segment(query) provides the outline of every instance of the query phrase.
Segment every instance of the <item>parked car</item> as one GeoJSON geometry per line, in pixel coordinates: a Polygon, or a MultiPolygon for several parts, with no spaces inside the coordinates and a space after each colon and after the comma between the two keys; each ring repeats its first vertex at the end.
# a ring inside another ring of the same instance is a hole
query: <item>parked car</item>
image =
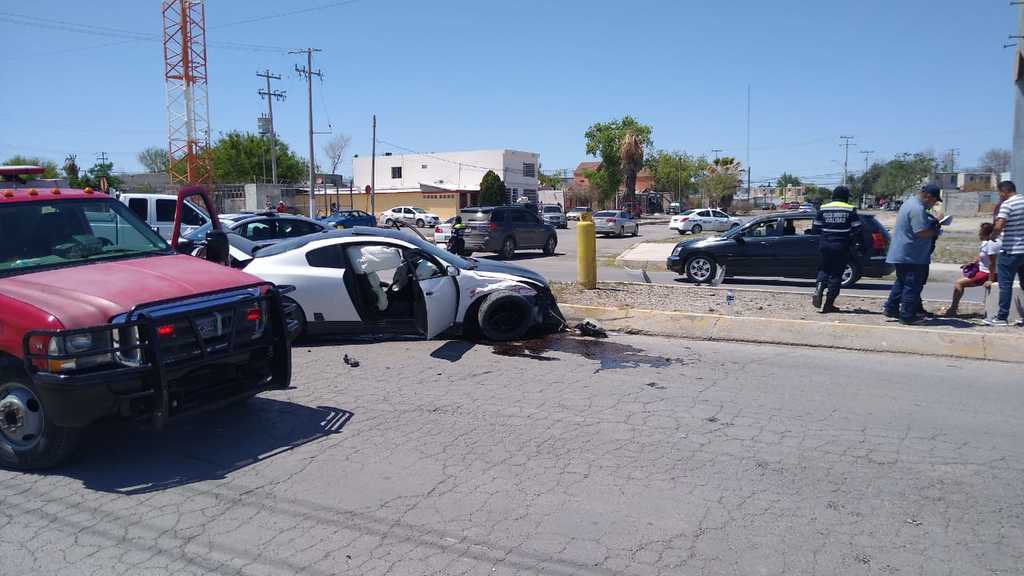
{"type": "MultiPolygon", "coordinates": [[[[103,193],[65,188],[38,192],[34,189],[8,189],[0,195],[0,445],[0,466],[22,470],[56,466],[71,454],[85,426],[109,417],[148,419],[159,429],[166,421],[244,399],[267,390],[289,388],[291,367],[288,325],[281,292],[270,283],[226,266],[179,254],[130,207],[103,193]]],[[[212,259],[222,262],[228,247],[225,235],[217,228],[206,237],[212,259]]],[[[208,214],[216,215],[206,193],[185,189],[176,200],[179,209],[189,194],[200,194],[208,214]]],[[[95,438],[116,450],[116,440],[95,438]]],[[[216,425],[230,429],[232,417],[216,425]]],[[[215,412],[203,417],[217,420],[215,412]]]]}
{"type": "Polygon", "coordinates": [[[438,245],[445,246],[451,236],[451,232],[455,217],[451,217],[443,222],[436,225],[434,229],[434,243],[438,245]]]}
{"type": "Polygon", "coordinates": [[[682,207],[681,203],[677,202],[672,202],[669,206],[667,214],[672,215],[677,215],[682,211],[682,207]]]}
{"type": "Polygon", "coordinates": [[[637,236],[639,229],[639,223],[629,212],[616,210],[599,211],[593,215],[593,220],[595,224],[595,234],[615,235],[622,238],[628,231],[631,236],[637,236]]]}
{"type": "MultiPolygon", "coordinates": [[[[118,196],[118,200],[130,208],[138,217],[161,235],[166,240],[170,240],[176,214],[177,196],[165,194],[143,193],[125,193],[118,196]]],[[[187,234],[210,222],[209,216],[200,208],[191,202],[186,202],[183,207],[183,212],[181,220],[181,234],[187,234]]]]}
{"type": "Polygon", "coordinates": [[[556,204],[542,205],[540,208],[540,213],[544,222],[560,229],[565,229],[568,227],[567,222],[567,218],[563,211],[561,206],[556,204]]]}
{"type": "Polygon", "coordinates": [[[574,207],[565,213],[567,220],[572,220],[579,221],[581,213],[588,213],[592,210],[588,207],[574,207]]]}
{"type": "Polygon", "coordinates": [[[557,233],[553,226],[542,222],[535,211],[516,206],[467,208],[460,211],[463,222],[467,227],[464,235],[465,247],[468,252],[489,252],[498,253],[502,258],[509,259],[513,258],[517,250],[541,249],[545,255],[554,255],[557,245],[557,233]]]}
{"type": "Polygon", "coordinates": [[[385,227],[390,227],[395,221],[400,222],[410,226],[414,225],[419,228],[436,225],[441,219],[436,215],[420,208],[409,206],[399,206],[383,212],[379,219],[385,227]]]}
{"type": "MultiPolygon", "coordinates": [[[[725,266],[725,277],[761,277],[816,278],[819,259],[819,237],[812,229],[814,214],[806,212],[788,212],[759,217],[718,237],[678,242],[666,264],[668,269],[699,283],[711,281],[716,276],[719,266],[725,266]]],[[[853,286],[863,277],[883,277],[893,273],[894,266],[885,262],[890,240],[889,233],[874,216],[862,214],[862,250],[858,251],[843,275],[843,287],[853,286]]]]}
{"type": "Polygon", "coordinates": [[[305,334],[419,334],[431,338],[446,332],[484,337],[494,341],[518,339],[534,328],[558,331],[566,324],[544,277],[534,271],[504,263],[460,257],[402,230],[360,227],[290,240],[260,251],[242,265],[246,272],[276,284],[296,287],[289,297],[295,300],[305,334]]]}
{"type": "Polygon", "coordinates": [[[807,202],[800,205],[799,208],[802,211],[816,211],[817,209],[816,205],[812,203],[808,202],[807,202]]]}
{"type": "Polygon", "coordinates": [[[688,232],[698,234],[704,231],[725,231],[742,226],[742,219],[730,216],[721,210],[713,209],[691,209],[671,218],[669,229],[676,230],[682,235],[688,232]]]}
{"type": "Polygon", "coordinates": [[[319,221],[330,228],[352,228],[356,226],[360,226],[377,227],[377,219],[372,215],[360,210],[339,210],[319,221]]]}
{"type": "MultiPolygon", "coordinates": [[[[222,228],[227,232],[234,233],[263,247],[271,245],[286,239],[323,232],[329,229],[327,225],[304,216],[273,212],[262,212],[260,213],[242,213],[221,215],[219,219],[222,228]]],[[[184,241],[193,245],[201,243],[211,229],[211,225],[208,223],[182,236],[184,241]]]]}

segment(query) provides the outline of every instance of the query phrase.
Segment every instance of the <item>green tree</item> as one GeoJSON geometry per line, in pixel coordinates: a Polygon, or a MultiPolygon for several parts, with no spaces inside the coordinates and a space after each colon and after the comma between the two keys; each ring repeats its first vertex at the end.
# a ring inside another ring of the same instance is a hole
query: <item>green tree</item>
{"type": "Polygon", "coordinates": [[[480,184],[479,204],[482,206],[496,206],[505,204],[507,196],[507,190],[505,184],[494,171],[489,170],[483,177],[480,184]]]}
{"type": "Polygon", "coordinates": [[[861,199],[866,196],[876,195],[876,188],[885,170],[885,166],[879,163],[874,163],[867,171],[859,176],[849,175],[847,185],[851,192],[851,201],[855,204],[859,204],[861,199]]]}
{"type": "Polygon", "coordinates": [[[166,172],[168,168],[168,150],[157,147],[148,147],[138,153],[137,158],[138,162],[144,167],[147,172],[152,173],[159,173],[166,172]]]}
{"type": "Polygon", "coordinates": [[[557,188],[561,187],[562,183],[562,179],[558,175],[552,174],[545,174],[539,171],[538,174],[538,179],[541,185],[546,187],[553,188],[557,188]]]}
{"type": "Polygon", "coordinates": [[[812,203],[819,204],[827,202],[831,199],[832,192],[829,188],[810,185],[806,187],[805,196],[805,200],[812,203]]]}
{"type": "Polygon", "coordinates": [[[800,178],[794,175],[788,173],[784,173],[776,179],[776,187],[781,188],[802,186],[803,184],[800,178]]]}
{"type": "Polygon", "coordinates": [[[738,187],[742,184],[741,180],[742,168],[740,163],[733,157],[722,157],[716,159],[709,164],[705,173],[699,181],[698,186],[705,199],[713,205],[724,209],[728,209],[738,187]]]}
{"type": "Polygon", "coordinates": [[[117,189],[121,187],[122,180],[113,173],[113,162],[98,162],[86,171],[85,175],[74,181],[68,182],[72,187],[79,188],[84,188],[88,187],[98,190],[102,189],[101,182],[101,178],[106,178],[108,187],[112,189],[117,189]]]}
{"type": "Polygon", "coordinates": [[[31,157],[20,155],[15,155],[2,163],[3,165],[14,166],[22,166],[26,165],[33,166],[40,166],[44,168],[43,174],[39,175],[32,175],[33,178],[37,177],[45,179],[52,179],[58,177],[58,165],[54,162],[50,160],[46,160],[36,157],[31,157]]]}
{"type": "Polygon", "coordinates": [[[874,188],[878,197],[900,199],[915,190],[921,183],[925,179],[934,172],[937,164],[935,158],[925,153],[910,154],[904,153],[885,164],[884,169],[874,188]]]}
{"type": "Polygon", "coordinates": [[[674,199],[680,202],[697,191],[696,181],[708,166],[708,162],[702,157],[695,157],[683,152],[658,150],[647,161],[647,168],[653,176],[655,191],[671,194],[674,199]]]}
{"type": "MultiPolygon", "coordinates": [[[[628,193],[631,185],[635,191],[636,176],[643,165],[643,159],[645,155],[649,156],[653,145],[651,135],[653,130],[650,126],[639,123],[631,115],[623,118],[591,125],[585,133],[587,154],[601,159],[601,163],[597,184],[601,199],[605,202],[614,198],[625,177],[628,193]]],[[[591,179],[591,185],[596,183],[591,179]]]]}
{"type": "MultiPolygon", "coordinates": [[[[270,174],[270,146],[268,140],[256,134],[234,131],[222,136],[211,149],[214,174],[217,182],[229,183],[257,182],[262,180],[264,173],[270,174]]],[[[308,178],[307,162],[293,154],[284,142],[276,140],[278,180],[286,183],[303,182],[308,178]]]]}

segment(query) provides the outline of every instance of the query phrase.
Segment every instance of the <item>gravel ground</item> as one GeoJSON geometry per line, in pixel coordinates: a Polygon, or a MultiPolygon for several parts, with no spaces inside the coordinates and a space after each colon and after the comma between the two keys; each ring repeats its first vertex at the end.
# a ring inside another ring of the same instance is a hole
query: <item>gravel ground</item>
{"type": "MultiPolygon", "coordinates": [[[[811,306],[810,298],[805,294],[756,290],[685,286],[672,286],[656,284],[600,283],[597,290],[583,290],[573,283],[553,283],[552,287],[560,303],[592,306],[617,307],[750,317],[792,319],[875,325],[894,325],[882,313],[883,298],[840,295],[837,305],[842,312],[825,315],[817,313],[811,306]],[[727,294],[731,291],[734,295],[734,303],[727,304],[727,294]]],[[[983,311],[981,305],[964,302],[961,306],[962,317],[954,319],[938,318],[929,321],[921,327],[956,330],[970,329],[1000,330],[982,325],[983,311]]],[[[933,311],[941,310],[947,303],[927,301],[926,308],[933,311]]]]}

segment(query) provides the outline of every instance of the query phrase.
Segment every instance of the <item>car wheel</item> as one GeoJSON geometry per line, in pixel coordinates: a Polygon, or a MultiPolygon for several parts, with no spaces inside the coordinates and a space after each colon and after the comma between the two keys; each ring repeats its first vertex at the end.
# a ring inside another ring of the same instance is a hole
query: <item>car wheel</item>
{"type": "Polygon", "coordinates": [[[715,276],[717,269],[717,264],[710,256],[699,255],[690,259],[687,263],[685,269],[687,277],[692,281],[696,283],[706,283],[711,281],[715,276]]]}
{"type": "Polygon", "coordinates": [[[492,341],[502,341],[513,340],[523,337],[532,326],[534,322],[533,305],[524,297],[510,291],[501,290],[488,296],[479,309],[477,319],[480,330],[484,337],[492,341]]]}
{"type": "Polygon", "coordinates": [[[554,255],[557,245],[557,235],[551,235],[545,243],[543,249],[543,253],[549,256],[554,255]]]}
{"type": "Polygon", "coordinates": [[[307,321],[304,312],[299,304],[294,300],[284,296],[281,301],[286,312],[286,321],[290,324],[293,322],[297,325],[289,331],[294,333],[293,339],[297,340],[306,334],[307,321]]]}
{"type": "Polygon", "coordinates": [[[850,263],[844,270],[842,277],[841,286],[843,288],[850,288],[856,285],[856,283],[861,279],[861,274],[859,266],[854,263],[850,263]]]}
{"type": "Polygon", "coordinates": [[[512,237],[508,237],[503,241],[500,255],[504,259],[510,259],[514,258],[515,254],[515,248],[516,248],[514,239],[512,237]]]}
{"type": "Polygon", "coordinates": [[[691,229],[692,234],[698,234],[702,232],[703,230],[702,226],[699,224],[694,224],[691,229]]]}
{"type": "Polygon", "coordinates": [[[2,372],[0,376],[0,465],[13,469],[26,470],[52,467],[64,461],[73,451],[77,443],[79,429],[56,426],[46,414],[45,408],[36,393],[34,385],[28,378],[17,372],[2,372]]]}
{"type": "Polygon", "coordinates": [[[415,223],[416,227],[419,228],[424,228],[425,224],[424,220],[420,219],[417,219],[415,223]]]}
{"type": "Polygon", "coordinates": [[[385,219],[384,224],[385,227],[392,227],[393,225],[393,223],[391,219],[389,218],[387,219],[385,219]]]}

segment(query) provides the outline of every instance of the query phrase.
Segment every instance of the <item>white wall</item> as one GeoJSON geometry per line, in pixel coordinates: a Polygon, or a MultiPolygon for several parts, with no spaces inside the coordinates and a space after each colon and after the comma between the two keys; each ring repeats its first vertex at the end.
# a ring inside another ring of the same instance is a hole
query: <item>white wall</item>
{"type": "MultiPolygon", "coordinates": [[[[445,188],[463,190],[477,190],[484,175],[488,170],[492,170],[504,179],[507,187],[511,189],[536,191],[539,186],[538,178],[523,177],[523,163],[533,163],[535,170],[539,168],[539,154],[506,150],[482,150],[478,151],[454,152],[432,154],[376,156],[375,184],[377,193],[392,191],[418,189],[421,183],[445,188]],[[401,167],[401,178],[392,178],[392,167],[401,167]]],[[[370,183],[371,157],[359,157],[353,159],[353,175],[357,189],[364,190],[370,183]]]]}

